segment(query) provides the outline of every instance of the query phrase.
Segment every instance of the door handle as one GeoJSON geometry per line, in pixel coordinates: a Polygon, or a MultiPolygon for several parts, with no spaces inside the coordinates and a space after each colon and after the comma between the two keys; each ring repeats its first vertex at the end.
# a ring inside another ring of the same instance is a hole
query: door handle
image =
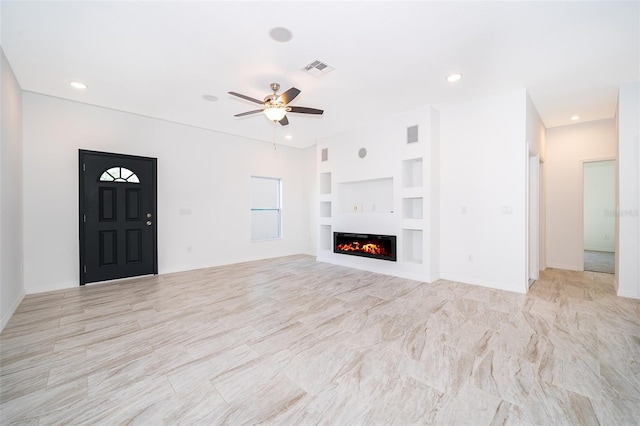
{"type": "Polygon", "coordinates": [[[151,226],[152,224],[152,222],[151,221],[147,221],[146,224],[147,226],[151,226]]]}

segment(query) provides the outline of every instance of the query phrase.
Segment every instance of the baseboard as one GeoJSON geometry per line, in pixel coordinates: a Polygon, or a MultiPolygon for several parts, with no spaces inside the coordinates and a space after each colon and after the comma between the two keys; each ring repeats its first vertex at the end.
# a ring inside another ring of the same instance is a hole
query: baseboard
{"type": "Polygon", "coordinates": [[[20,293],[7,312],[3,316],[1,320],[0,327],[0,333],[8,323],[20,304],[26,295],[25,289],[22,289],[20,293]]]}
{"type": "Polygon", "coordinates": [[[36,288],[27,288],[27,294],[34,294],[48,292],[53,291],[64,290],[78,287],[80,282],[74,281],[65,282],[53,284],[36,288]]]}
{"type": "Polygon", "coordinates": [[[528,287],[528,283],[524,283],[521,285],[516,285],[499,282],[472,279],[468,277],[452,275],[441,274],[441,279],[466,284],[490,288],[518,293],[525,294],[528,287]]]}
{"type": "Polygon", "coordinates": [[[618,288],[617,295],[617,296],[634,299],[639,300],[640,300],[640,295],[636,292],[632,292],[620,291],[618,288]]]}
{"type": "Polygon", "coordinates": [[[596,252],[609,253],[614,254],[616,250],[612,250],[608,248],[586,248],[585,246],[584,251],[592,251],[596,252]]]}
{"type": "Polygon", "coordinates": [[[343,261],[336,259],[317,256],[316,259],[317,262],[326,263],[373,273],[384,275],[397,277],[422,282],[428,282],[426,276],[418,271],[415,272],[411,271],[370,267],[370,265],[361,265],[347,260],[343,261]]]}
{"type": "Polygon", "coordinates": [[[546,266],[547,266],[547,268],[557,269],[575,271],[581,272],[581,270],[575,265],[562,264],[556,263],[552,263],[548,262],[546,266]]]}

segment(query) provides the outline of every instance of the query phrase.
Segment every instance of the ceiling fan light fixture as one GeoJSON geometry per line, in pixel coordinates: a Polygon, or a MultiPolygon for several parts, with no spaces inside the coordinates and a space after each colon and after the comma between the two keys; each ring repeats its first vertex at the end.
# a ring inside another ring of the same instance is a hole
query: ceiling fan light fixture
{"type": "Polygon", "coordinates": [[[286,114],[286,110],[285,108],[277,107],[268,107],[264,109],[264,111],[265,115],[272,121],[279,121],[283,119],[286,114]]]}

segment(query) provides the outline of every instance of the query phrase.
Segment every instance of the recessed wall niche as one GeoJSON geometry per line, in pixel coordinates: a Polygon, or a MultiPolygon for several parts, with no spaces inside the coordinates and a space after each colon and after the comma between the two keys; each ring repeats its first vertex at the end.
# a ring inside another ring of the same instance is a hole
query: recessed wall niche
{"type": "Polygon", "coordinates": [[[408,263],[419,264],[423,263],[423,230],[403,229],[403,261],[408,263]]]}
{"type": "Polygon", "coordinates": [[[404,160],[402,165],[403,179],[403,187],[408,188],[423,187],[423,162],[422,158],[413,158],[415,159],[404,160]]]}
{"type": "Polygon", "coordinates": [[[320,202],[320,217],[324,218],[328,218],[332,216],[331,213],[331,202],[327,201],[322,201],[324,202],[320,202]]]}
{"type": "Polygon", "coordinates": [[[423,219],[423,197],[416,197],[414,198],[404,198],[402,201],[403,205],[402,216],[405,219],[423,219]]]}
{"type": "Polygon", "coordinates": [[[322,194],[331,194],[331,173],[320,173],[320,184],[319,193],[322,194]]]}
{"type": "Polygon", "coordinates": [[[319,245],[321,250],[332,250],[332,230],[330,225],[320,225],[319,240],[319,245]]]}
{"type": "Polygon", "coordinates": [[[338,211],[342,213],[393,213],[393,177],[385,178],[338,183],[337,188],[337,193],[338,211]]]}

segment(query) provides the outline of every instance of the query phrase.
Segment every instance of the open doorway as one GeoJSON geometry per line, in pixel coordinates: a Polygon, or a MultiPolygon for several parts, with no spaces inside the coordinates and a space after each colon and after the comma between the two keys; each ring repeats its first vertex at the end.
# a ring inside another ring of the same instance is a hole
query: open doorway
{"type": "Polygon", "coordinates": [[[583,240],[584,271],[588,271],[615,274],[615,191],[616,167],[615,160],[606,160],[604,161],[592,161],[583,163],[583,240]]]}

